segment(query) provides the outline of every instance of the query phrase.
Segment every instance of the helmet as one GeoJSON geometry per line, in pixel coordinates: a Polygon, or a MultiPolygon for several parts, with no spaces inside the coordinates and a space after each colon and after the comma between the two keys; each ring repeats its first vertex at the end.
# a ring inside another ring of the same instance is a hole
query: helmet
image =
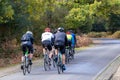
{"type": "Polygon", "coordinates": [[[34,34],[30,31],[27,31],[26,34],[30,34],[32,35],[34,34]]]}
{"type": "Polygon", "coordinates": [[[47,32],[51,32],[51,29],[47,27],[47,29],[46,27],[44,31],[47,32]]]}
{"type": "Polygon", "coordinates": [[[60,27],[59,26],[58,31],[63,32],[64,30],[64,28],[63,27],[60,27]]]}
{"type": "Polygon", "coordinates": [[[71,32],[69,31],[67,31],[66,34],[71,34],[71,32]]]}
{"type": "Polygon", "coordinates": [[[57,31],[57,29],[55,29],[53,33],[55,34],[57,31]]]}
{"type": "Polygon", "coordinates": [[[73,33],[73,30],[68,30],[72,33],[73,33]]]}

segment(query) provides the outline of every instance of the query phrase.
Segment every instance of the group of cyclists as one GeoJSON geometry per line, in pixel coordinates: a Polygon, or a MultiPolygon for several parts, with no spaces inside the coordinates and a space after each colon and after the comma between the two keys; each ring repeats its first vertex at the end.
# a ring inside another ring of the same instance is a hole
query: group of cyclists
{"type": "MultiPolygon", "coordinates": [[[[58,49],[59,47],[62,55],[62,64],[63,64],[62,66],[63,70],[66,70],[65,61],[66,57],[65,59],[65,52],[66,46],[72,46],[70,47],[75,48],[76,42],[76,37],[72,30],[68,30],[65,34],[65,31],[63,27],[59,27],[53,34],[51,30],[51,29],[47,27],[46,29],[45,27],[45,29],[41,36],[41,41],[43,48],[43,56],[45,53],[45,49],[46,45],[48,50],[49,50],[49,60],[51,61],[52,56],[53,54],[53,50],[55,50],[55,60],[57,60],[58,49]]],[[[30,53],[29,57],[30,65],[32,65],[33,49],[33,41],[34,43],[33,33],[30,31],[28,31],[22,36],[21,41],[21,45],[23,53],[23,56],[21,58],[22,64],[24,60],[24,58],[23,60],[26,51],[28,48],[28,53],[30,53]]],[[[21,65],[21,69],[23,69],[23,65],[21,65]]]]}

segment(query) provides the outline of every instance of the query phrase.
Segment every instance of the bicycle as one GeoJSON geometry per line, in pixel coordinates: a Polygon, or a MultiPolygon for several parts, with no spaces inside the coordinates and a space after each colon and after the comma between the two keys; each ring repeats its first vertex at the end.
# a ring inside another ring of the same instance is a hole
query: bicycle
{"type": "Polygon", "coordinates": [[[55,51],[53,51],[52,58],[52,62],[54,69],[56,67],[55,56],[56,58],[55,54],[55,51]]]}
{"type": "Polygon", "coordinates": [[[65,53],[66,59],[66,63],[70,63],[71,62],[69,61],[74,59],[74,51],[72,47],[71,46],[67,46],[66,49],[66,55],[65,53]]]}
{"type": "Polygon", "coordinates": [[[64,70],[63,69],[62,59],[62,55],[60,51],[60,48],[58,48],[57,60],[57,64],[56,62],[57,66],[58,74],[63,73],[64,70]]]}
{"type": "Polygon", "coordinates": [[[23,68],[22,71],[23,69],[23,74],[26,75],[26,72],[30,73],[31,71],[31,67],[29,58],[28,54],[28,50],[25,52],[23,64],[23,68]]]}
{"type": "Polygon", "coordinates": [[[48,51],[48,49],[49,48],[45,47],[45,51],[44,58],[44,68],[46,72],[49,68],[49,71],[51,69],[50,66],[51,66],[50,63],[48,51]]]}
{"type": "Polygon", "coordinates": [[[66,59],[65,60],[67,65],[70,61],[70,51],[69,46],[67,46],[65,52],[66,59]]]}
{"type": "Polygon", "coordinates": [[[71,59],[74,59],[75,51],[74,47],[72,47],[71,50],[71,59]]]}

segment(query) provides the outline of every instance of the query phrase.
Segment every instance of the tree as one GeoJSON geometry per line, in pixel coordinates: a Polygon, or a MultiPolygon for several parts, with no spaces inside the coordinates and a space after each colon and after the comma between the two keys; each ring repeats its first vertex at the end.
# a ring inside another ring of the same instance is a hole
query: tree
{"type": "Polygon", "coordinates": [[[11,19],[13,19],[14,11],[12,7],[9,3],[9,0],[0,0],[0,24],[5,23],[6,23],[11,19]]]}
{"type": "Polygon", "coordinates": [[[81,32],[85,32],[85,33],[90,31],[92,27],[92,25],[94,21],[94,15],[97,10],[97,7],[102,3],[95,1],[94,4],[86,4],[78,6],[78,8],[76,8],[76,7],[71,9],[69,13],[66,17],[66,23],[68,27],[69,25],[69,28],[73,28],[80,29],[81,32]]]}

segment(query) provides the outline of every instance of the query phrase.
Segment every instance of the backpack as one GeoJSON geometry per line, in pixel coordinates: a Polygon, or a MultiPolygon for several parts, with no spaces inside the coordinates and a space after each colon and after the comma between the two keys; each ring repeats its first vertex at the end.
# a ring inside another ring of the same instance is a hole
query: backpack
{"type": "Polygon", "coordinates": [[[21,41],[30,41],[30,36],[26,34],[24,34],[21,39],[21,41]]]}

